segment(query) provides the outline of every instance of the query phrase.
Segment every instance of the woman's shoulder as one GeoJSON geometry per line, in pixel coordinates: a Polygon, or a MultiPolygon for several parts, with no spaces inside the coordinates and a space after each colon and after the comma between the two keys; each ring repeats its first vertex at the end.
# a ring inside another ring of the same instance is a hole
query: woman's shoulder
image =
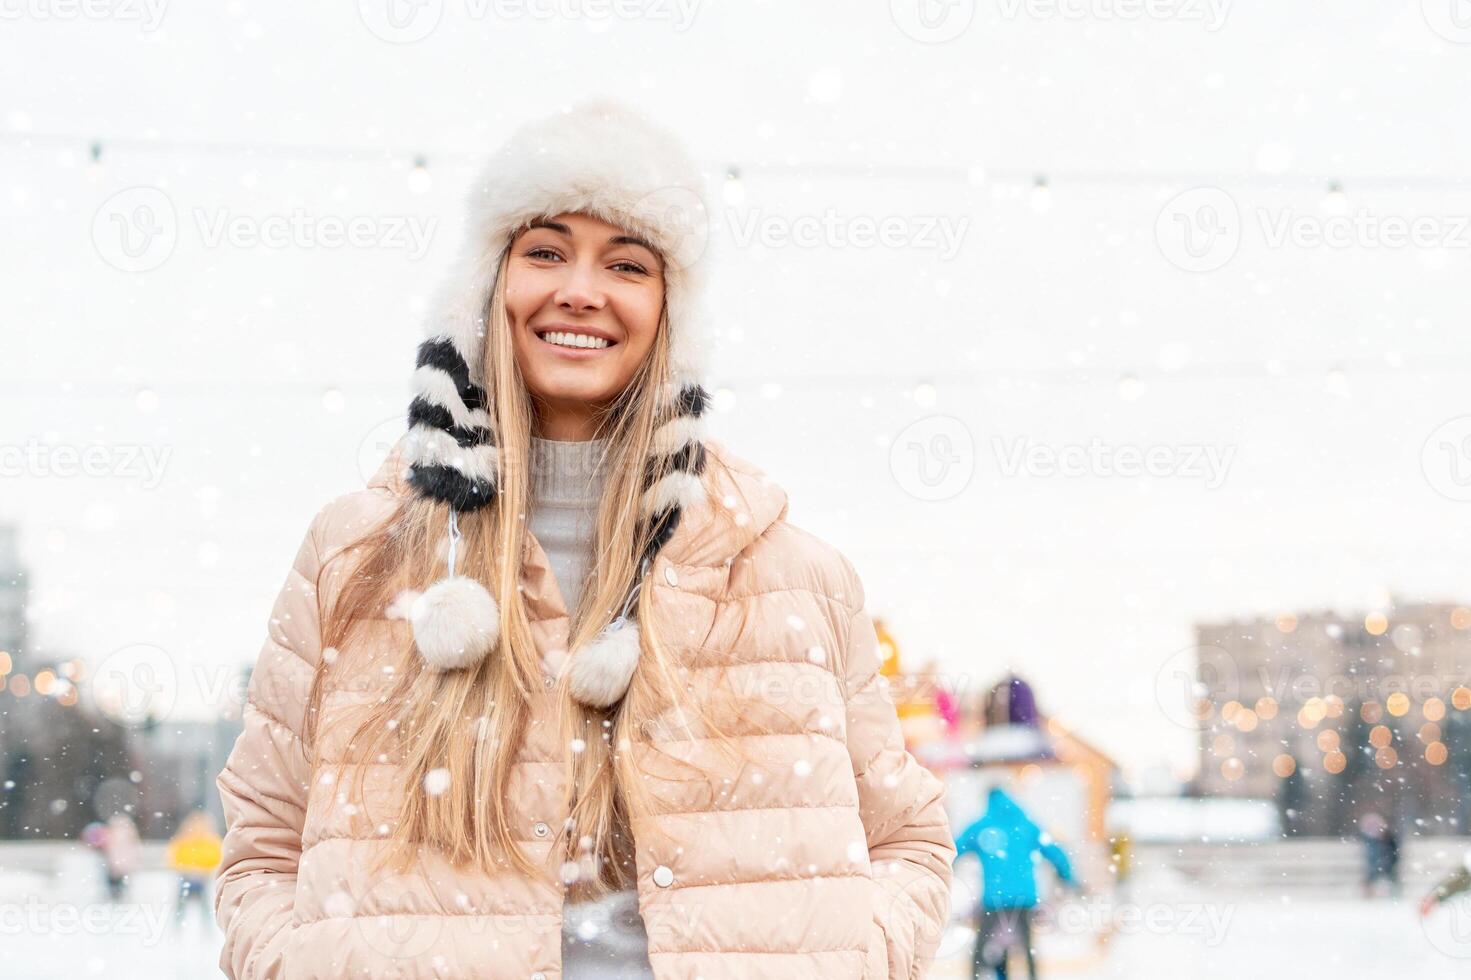
{"type": "Polygon", "coordinates": [[[399,501],[397,495],[382,487],[369,487],[344,492],[330,499],[320,507],[311,520],[308,531],[308,542],[314,549],[320,561],[324,561],[383,525],[396,511],[399,501]]]}
{"type": "Polygon", "coordinates": [[[862,607],[864,600],[861,580],[853,563],[835,544],[785,518],[773,524],[744,554],[751,571],[758,577],[778,579],[792,587],[803,587],[822,594],[853,611],[862,607]]]}
{"type": "MultiPolygon", "coordinates": [[[[769,518],[736,555],[732,562],[732,587],[758,592],[797,587],[822,594],[851,609],[861,608],[863,601],[862,586],[854,564],[835,544],[793,521],[789,513],[787,495],[765,470],[716,441],[712,447],[719,461],[733,473],[746,501],[762,500],[769,518]]],[[[751,510],[762,510],[759,501],[751,510]]]]}

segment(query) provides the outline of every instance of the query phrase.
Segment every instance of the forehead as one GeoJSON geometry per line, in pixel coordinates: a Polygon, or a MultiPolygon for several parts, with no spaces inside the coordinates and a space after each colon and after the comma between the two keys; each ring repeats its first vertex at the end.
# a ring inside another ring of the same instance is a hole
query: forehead
{"type": "Polygon", "coordinates": [[[523,232],[540,227],[568,237],[588,237],[611,245],[626,244],[643,247],[655,255],[661,254],[652,244],[642,237],[628,231],[620,226],[581,212],[565,212],[552,216],[543,216],[530,220],[523,232]]]}

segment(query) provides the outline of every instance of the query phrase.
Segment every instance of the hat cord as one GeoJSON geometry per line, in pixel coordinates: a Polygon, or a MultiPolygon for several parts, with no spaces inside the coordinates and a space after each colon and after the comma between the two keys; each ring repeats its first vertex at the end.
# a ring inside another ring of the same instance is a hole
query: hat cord
{"type": "Polygon", "coordinates": [[[456,567],[457,547],[461,534],[458,525],[456,508],[451,507],[449,514],[449,538],[447,562],[448,568],[448,577],[454,577],[456,567]]]}

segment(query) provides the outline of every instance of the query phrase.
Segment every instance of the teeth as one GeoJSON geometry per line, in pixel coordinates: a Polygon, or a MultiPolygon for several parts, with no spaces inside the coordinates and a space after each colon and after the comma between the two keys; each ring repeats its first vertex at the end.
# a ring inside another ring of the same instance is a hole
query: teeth
{"type": "Polygon", "coordinates": [[[552,331],[542,335],[543,340],[562,346],[578,348],[602,349],[610,346],[610,342],[605,339],[576,333],[552,331]]]}

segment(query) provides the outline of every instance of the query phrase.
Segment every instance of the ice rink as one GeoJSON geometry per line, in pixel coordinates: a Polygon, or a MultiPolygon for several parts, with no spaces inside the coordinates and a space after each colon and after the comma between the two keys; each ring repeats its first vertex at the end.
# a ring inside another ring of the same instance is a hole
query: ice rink
{"type": "MultiPolygon", "coordinates": [[[[1471,962],[1471,907],[1444,908],[1422,923],[1415,910],[1416,889],[1399,899],[1322,895],[1272,899],[1256,895],[1229,896],[1201,894],[1158,875],[1133,882],[1133,893],[1121,899],[1070,896],[1054,909],[1038,936],[1042,976],[1086,978],[1226,978],[1322,975],[1343,978],[1413,977],[1423,980],[1466,976],[1471,962]]],[[[6,976],[38,980],[76,980],[80,977],[107,977],[111,980],[156,980],[218,976],[219,931],[192,906],[182,924],[174,923],[174,877],[165,871],[139,874],[128,901],[115,906],[105,902],[91,855],[81,850],[66,857],[52,875],[12,870],[0,875],[0,919],[6,976]]],[[[933,977],[969,977],[970,931],[959,923],[946,934],[933,977]]]]}

